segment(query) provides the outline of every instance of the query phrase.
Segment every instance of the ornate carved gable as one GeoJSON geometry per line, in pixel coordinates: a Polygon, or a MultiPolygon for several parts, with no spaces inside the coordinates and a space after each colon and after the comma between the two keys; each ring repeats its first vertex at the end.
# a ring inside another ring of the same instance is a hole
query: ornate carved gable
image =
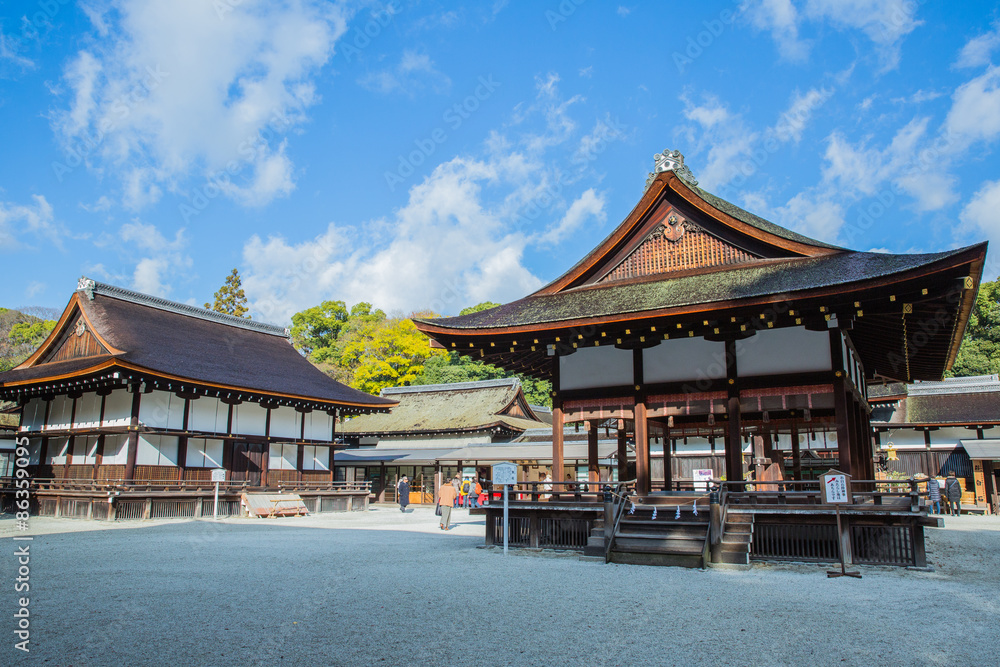
{"type": "Polygon", "coordinates": [[[597,281],[604,282],[668,273],[678,271],[749,262],[759,257],[718,237],[671,207],[665,207],[652,216],[651,223],[645,226],[645,234],[611,270],[597,281]]]}
{"type": "Polygon", "coordinates": [[[51,348],[43,357],[38,360],[38,364],[66,361],[79,358],[110,354],[108,350],[96,337],[78,310],[72,316],[59,334],[57,339],[51,348]]]}

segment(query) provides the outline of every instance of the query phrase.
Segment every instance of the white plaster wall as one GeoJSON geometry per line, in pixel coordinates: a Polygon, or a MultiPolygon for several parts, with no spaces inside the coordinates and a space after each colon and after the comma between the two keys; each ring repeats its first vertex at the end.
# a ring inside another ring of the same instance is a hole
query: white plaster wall
{"type": "Polygon", "coordinates": [[[726,377],[725,352],[725,343],[710,341],[698,337],[663,340],[659,345],[643,350],[643,379],[645,383],[692,381],[703,379],[717,379],[726,377]]]}
{"type": "Polygon", "coordinates": [[[74,438],[73,455],[73,464],[96,464],[96,460],[98,436],[90,436],[84,437],[78,436],[74,438]]]}
{"type": "Polygon", "coordinates": [[[105,438],[103,456],[102,461],[104,465],[125,465],[127,462],[127,445],[128,439],[126,435],[107,435],[105,438]]]}
{"type": "Polygon", "coordinates": [[[102,426],[116,426],[129,425],[131,417],[132,395],[124,388],[113,390],[105,399],[104,416],[102,422],[102,426]]]}
{"type": "Polygon", "coordinates": [[[297,453],[297,446],[290,444],[282,444],[272,443],[269,448],[269,458],[268,467],[272,470],[292,470],[296,469],[297,453]]]}
{"type": "Polygon", "coordinates": [[[331,435],[333,424],[333,417],[322,410],[313,410],[312,412],[302,415],[305,422],[305,439],[329,441],[331,435]]]}
{"type": "Polygon", "coordinates": [[[178,442],[177,436],[160,436],[140,434],[138,441],[136,465],[152,465],[177,466],[178,442]]]}
{"type": "Polygon", "coordinates": [[[37,431],[42,429],[44,419],[45,401],[40,398],[33,398],[23,407],[22,420],[20,431],[37,431]]]}
{"type": "Polygon", "coordinates": [[[73,400],[65,395],[58,395],[53,398],[50,406],[48,422],[45,429],[69,429],[71,425],[72,409],[73,400]]]}
{"type": "Polygon", "coordinates": [[[233,433],[243,435],[263,436],[265,433],[267,414],[267,410],[257,403],[245,402],[235,406],[234,410],[233,427],[233,433]]]}
{"type": "Polygon", "coordinates": [[[812,372],[831,369],[831,356],[828,332],[807,331],[803,326],[777,329],[762,329],[749,338],[737,342],[737,369],[740,376],[747,377],[785,373],[812,372]]]}
{"type": "MultiPolygon", "coordinates": [[[[923,432],[912,429],[898,429],[881,433],[881,440],[885,448],[891,442],[896,449],[904,448],[926,448],[923,432]]],[[[829,438],[831,434],[827,433],[827,437],[829,438]]]]}
{"type": "Polygon", "coordinates": [[[86,392],[77,401],[74,423],[75,427],[80,428],[97,428],[100,424],[100,414],[102,398],[96,392],[86,392]]]}
{"type": "Polygon", "coordinates": [[[282,406],[271,410],[270,436],[288,438],[299,439],[301,432],[302,414],[298,412],[293,408],[288,406],[282,406]]]}
{"type": "MultiPolygon", "coordinates": [[[[967,429],[963,427],[943,427],[935,431],[931,431],[930,437],[932,447],[940,447],[959,446],[962,439],[973,440],[977,438],[977,431],[974,429],[967,429]]],[[[1000,413],[1000,401],[998,401],[997,412],[1000,413]]]]}
{"type": "Polygon", "coordinates": [[[189,410],[189,430],[213,433],[227,433],[228,423],[228,412],[229,406],[221,402],[218,398],[203,396],[191,401],[191,406],[189,410]]]}
{"type": "Polygon", "coordinates": [[[47,463],[54,465],[66,465],[69,437],[59,437],[57,438],[50,438],[48,442],[47,455],[47,463]]]}
{"type": "Polygon", "coordinates": [[[150,393],[141,395],[140,404],[139,419],[140,423],[152,428],[163,429],[175,429],[179,430],[183,428],[184,399],[180,398],[171,392],[155,390],[150,393]]]}
{"type": "MultiPolygon", "coordinates": [[[[707,437],[699,437],[689,436],[687,439],[687,444],[685,444],[683,438],[678,438],[676,450],[677,454],[711,454],[711,445],[707,437]]],[[[718,447],[721,443],[717,442],[718,447]]]]}
{"type": "Polygon", "coordinates": [[[314,446],[310,445],[304,447],[303,458],[303,470],[312,470],[329,471],[329,447],[323,446],[314,446]]]}
{"type": "Polygon", "coordinates": [[[190,438],[188,443],[185,466],[190,467],[195,467],[218,468],[222,467],[223,453],[223,441],[214,439],[190,438]]]}
{"type": "Polygon", "coordinates": [[[571,355],[559,357],[559,381],[561,390],[565,390],[632,385],[634,381],[633,362],[633,354],[631,350],[622,350],[609,346],[581,348],[571,355]]]}
{"type": "MultiPolygon", "coordinates": [[[[471,444],[489,444],[493,441],[489,434],[469,434],[454,436],[442,436],[431,438],[416,438],[392,437],[380,438],[377,443],[377,448],[388,449],[398,449],[402,448],[411,449],[461,448],[471,444]]],[[[363,438],[361,444],[366,444],[363,438]]]]}

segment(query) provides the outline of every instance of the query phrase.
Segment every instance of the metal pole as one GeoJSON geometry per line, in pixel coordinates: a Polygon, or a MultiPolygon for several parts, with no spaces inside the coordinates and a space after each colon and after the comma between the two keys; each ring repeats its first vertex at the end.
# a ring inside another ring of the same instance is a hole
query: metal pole
{"type": "Polygon", "coordinates": [[[508,491],[509,485],[504,483],[503,487],[504,499],[504,516],[503,523],[504,545],[504,553],[506,556],[508,549],[508,534],[509,530],[508,507],[508,491]]]}
{"type": "Polygon", "coordinates": [[[214,499],[214,508],[213,517],[216,521],[218,517],[218,501],[219,487],[219,483],[217,480],[215,484],[214,499]]]}

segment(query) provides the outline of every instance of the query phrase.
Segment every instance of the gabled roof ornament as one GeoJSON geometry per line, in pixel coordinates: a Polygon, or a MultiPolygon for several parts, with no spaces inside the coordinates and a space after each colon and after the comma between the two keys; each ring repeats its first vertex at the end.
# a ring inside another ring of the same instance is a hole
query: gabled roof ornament
{"type": "Polygon", "coordinates": [[[692,186],[697,186],[698,182],[694,177],[691,171],[684,163],[684,157],[679,150],[666,150],[661,153],[657,153],[654,157],[654,170],[649,175],[646,181],[645,189],[648,189],[657,174],[669,171],[673,171],[679,177],[692,186]]]}
{"type": "Polygon", "coordinates": [[[77,291],[84,291],[90,301],[94,301],[94,294],[93,290],[97,286],[95,281],[84,276],[82,276],[78,281],[77,291]]]}

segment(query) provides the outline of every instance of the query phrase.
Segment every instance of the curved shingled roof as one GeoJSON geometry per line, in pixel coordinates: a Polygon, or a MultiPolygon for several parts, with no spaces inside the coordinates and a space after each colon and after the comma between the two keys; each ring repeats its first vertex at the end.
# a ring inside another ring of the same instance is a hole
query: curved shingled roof
{"type": "Polygon", "coordinates": [[[56,329],[38,352],[16,369],[0,374],[0,387],[46,378],[85,373],[112,366],[148,372],[191,382],[349,406],[376,408],[393,406],[395,401],[361,392],[337,382],[318,369],[295,350],[282,328],[235,318],[88,281],[74,295],[56,329]],[[89,328],[110,348],[110,353],[51,363],[39,363],[48,347],[56,344],[76,307],[80,308],[89,328]]]}

